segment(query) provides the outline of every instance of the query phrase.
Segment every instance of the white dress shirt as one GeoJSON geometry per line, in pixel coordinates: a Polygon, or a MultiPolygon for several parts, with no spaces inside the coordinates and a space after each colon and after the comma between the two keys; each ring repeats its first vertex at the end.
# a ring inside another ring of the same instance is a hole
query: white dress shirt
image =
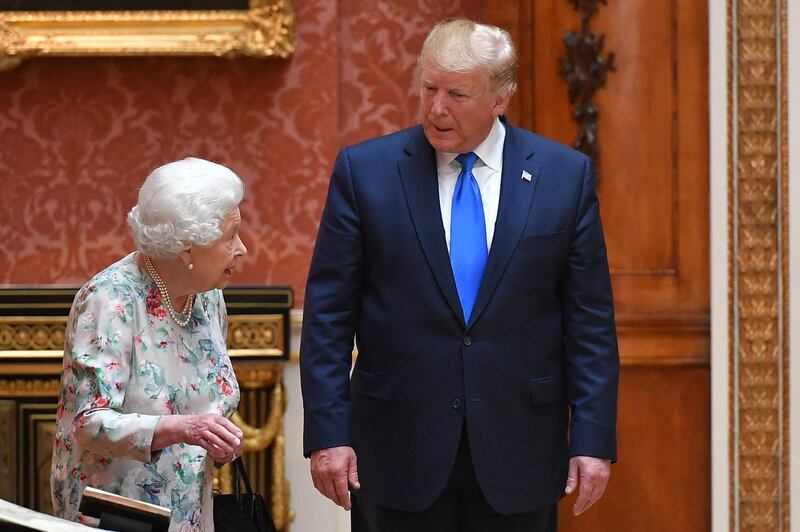
{"type": "MultiPolygon", "coordinates": [[[[486,230],[487,250],[491,247],[498,210],[503,159],[503,148],[506,131],[500,120],[496,118],[491,131],[484,141],[473,150],[478,157],[472,172],[478,184],[482,199],[486,230]]],[[[436,151],[439,199],[448,252],[450,248],[450,232],[452,203],[454,191],[461,168],[460,164],[455,158],[460,154],[440,152],[436,151]]]]}

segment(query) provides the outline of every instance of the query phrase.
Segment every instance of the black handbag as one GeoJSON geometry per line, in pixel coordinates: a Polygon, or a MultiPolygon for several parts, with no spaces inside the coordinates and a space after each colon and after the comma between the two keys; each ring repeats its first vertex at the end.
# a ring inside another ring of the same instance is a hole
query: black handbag
{"type": "Polygon", "coordinates": [[[253,492],[243,461],[240,456],[233,463],[233,476],[234,494],[215,494],[213,500],[213,512],[214,524],[216,532],[275,532],[276,528],[262,496],[253,492]],[[247,493],[240,493],[240,478],[244,481],[247,493]]]}

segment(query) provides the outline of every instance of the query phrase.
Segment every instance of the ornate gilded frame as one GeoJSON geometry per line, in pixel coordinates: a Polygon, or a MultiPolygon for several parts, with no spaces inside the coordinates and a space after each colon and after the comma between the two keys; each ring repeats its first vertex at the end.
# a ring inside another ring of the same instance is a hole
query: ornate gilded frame
{"type": "Polygon", "coordinates": [[[787,0],[727,0],[728,158],[729,355],[729,530],[789,531],[790,527],[790,494],[789,359],[788,166],[787,0]]]}
{"type": "Polygon", "coordinates": [[[249,10],[185,11],[20,11],[0,12],[0,70],[12,68],[26,58],[54,56],[208,55],[222,57],[246,56],[286,58],[295,51],[294,26],[294,13],[291,0],[250,0],[249,10]]]}

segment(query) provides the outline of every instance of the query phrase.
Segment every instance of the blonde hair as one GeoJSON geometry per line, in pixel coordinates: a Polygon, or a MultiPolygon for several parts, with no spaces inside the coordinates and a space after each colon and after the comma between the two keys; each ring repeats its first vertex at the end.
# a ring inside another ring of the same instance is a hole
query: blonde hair
{"type": "Polygon", "coordinates": [[[516,88],[516,77],[517,57],[515,48],[509,34],[501,28],[464,19],[453,19],[436,24],[426,38],[417,62],[418,68],[434,67],[450,72],[468,72],[482,68],[488,72],[490,88],[501,97],[513,93],[516,88]]]}

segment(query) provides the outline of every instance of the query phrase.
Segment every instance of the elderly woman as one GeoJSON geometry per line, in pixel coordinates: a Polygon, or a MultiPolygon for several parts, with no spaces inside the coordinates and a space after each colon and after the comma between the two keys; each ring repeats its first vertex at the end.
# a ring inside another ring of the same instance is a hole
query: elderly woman
{"type": "Polygon", "coordinates": [[[228,463],[243,453],[242,431],[227,419],[238,408],[239,390],[226,349],[227,316],[221,292],[246,250],[238,234],[243,185],[239,177],[223,166],[192,157],[159,167],[148,176],[140,191],[138,203],[130,212],[127,220],[138,249],[94,276],[77,292],[68,321],[51,472],[52,498],[56,515],[75,520],[84,487],[91,486],[172,509],[171,531],[213,530],[212,471],[214,463],[228,463]]]}

